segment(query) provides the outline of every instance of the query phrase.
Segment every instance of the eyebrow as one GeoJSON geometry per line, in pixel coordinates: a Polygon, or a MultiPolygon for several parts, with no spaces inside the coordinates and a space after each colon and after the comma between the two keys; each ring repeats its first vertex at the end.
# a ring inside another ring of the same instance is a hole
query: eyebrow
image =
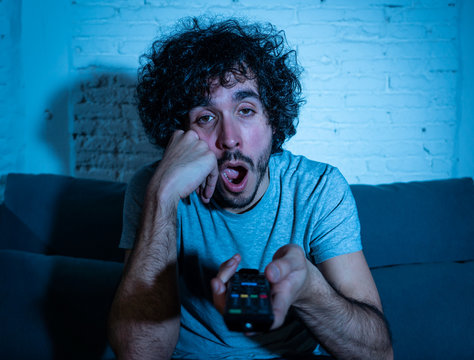
{"type": "Polygon", "coordinates": [[[253,98],[259,100],[260,100],[260,97],[254,90],[250,89],[246,89],[238,91],[237,92],[233,94],[233,99],[236,101],[241,101],[247,98],[253,98]]]}
{"type": "MultiPolygon", "coordinates": [[[[257,92],[256,92],[252,89],[242,89],[233,94],[232,99],[236,102],[242,101],[243,100],[247,98],[252,98],[260,101],[260,97],[257,92]]],[[[203,98],[201,102],[192,107],[192,108],[201,106],[203,107],[207,106],[212,105],[212,100],[211,100],[207,98],[203,98]]]]}

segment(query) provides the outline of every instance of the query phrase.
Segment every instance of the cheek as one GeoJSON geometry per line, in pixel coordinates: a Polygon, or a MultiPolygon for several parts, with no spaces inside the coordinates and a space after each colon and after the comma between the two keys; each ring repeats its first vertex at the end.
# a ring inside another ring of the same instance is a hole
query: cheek
{"type": "Polygon", "coordinates": [[[259,129],[254,131],[250,136],[250,142],[254,148],[262,149],[266,149],[268,147],[268,143],[272,141],[272,135],[273,133],[271,128],[267,127],[263,127],[259,129]]]}

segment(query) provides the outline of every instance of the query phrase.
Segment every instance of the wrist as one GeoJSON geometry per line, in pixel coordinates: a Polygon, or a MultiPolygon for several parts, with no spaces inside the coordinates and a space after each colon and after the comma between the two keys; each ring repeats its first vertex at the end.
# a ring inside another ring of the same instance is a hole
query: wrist
{"type": "Polygon", "coordinates": [[[168,184],[163,181],[158,181],[153,177],[146,190],[144,208],[149,207],[158,211],[162,214],[175,213],[179,202],[180,198],[179,194],[174,193],[172,187],[168,184]]]}
{"type": "Polygon", "coordinates": [[[301,289],[301,291],[293,304],[294,307],[298,309],[303,309],[309,306],[313,307],[315,303],[322,301],[330,295],[332,289],[331,287],[317,267],[310,262],[307,258],[306,260],[307,275],[301,289]]]}

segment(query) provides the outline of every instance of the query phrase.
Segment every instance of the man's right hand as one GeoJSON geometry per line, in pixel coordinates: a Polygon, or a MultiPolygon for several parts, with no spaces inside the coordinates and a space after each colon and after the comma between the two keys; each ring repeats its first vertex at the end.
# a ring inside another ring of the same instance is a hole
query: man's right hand
{"type": "Polygon", "coordinates": [[[199,139],[198,134],[192,130],[185,132],[181,130],[176,130],[172,136],[157,169],[149,185],[148,190],[157,191],[156,195],[162,200],[169,201],[176,205],[182,199],[190,195],[193,191],[197,190],[203,202],[208,203],[214,192],[218,178],[218,170],[217,159],[215,155],[209,148],[206,142],[199,139]]]}

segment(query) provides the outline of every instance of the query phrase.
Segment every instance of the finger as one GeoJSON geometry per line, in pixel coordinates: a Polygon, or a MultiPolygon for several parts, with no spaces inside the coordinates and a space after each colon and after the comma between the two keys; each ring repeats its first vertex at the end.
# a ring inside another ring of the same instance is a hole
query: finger
{"type": "Polygon", "coordinates": [[[274,254],[272,262],[268,264],[265,270],[265,274],[270,283],[275,283],[284,279],[294,271],[296,270],[300,270],[304,265],[305,258],[301,248],[298,245],[288,244],[278,249],[276,253],[274,254]]]}
{"type": "Polygon", "coordinates": [[[288,297],[283,294],[285,293],[276,293],[272,298],[272,308],[274,316],[274,321],[272,325],[271,329],[279,328],[284,322],[289,309],[291,304],[288,297]]]}
{"type": "Polygon", "coordinates": [[[268,264],[265,270],[265,275],[269,282],[273,284],[277,283],[288,276],[291,272],[293,266],[291,262],[284,258],[275,260],[268,264]]]}
{"type": "Polygon", "coordinates": [[[240,254],[235,254],[235,255],[225,262],[221,264],[218,273],[216,277],[220,279],[223,283],[227,283],[230,279],[235,273],[238,266],[241,260],[241,258],[240,254]]]}
{"type": "Polygon", "coordinates": [[[204,197],[205,182],[203,182],[196,190],[198,196],[201,197],[201,198],[204,203],[208,203],[204,197]]]}
{"type": "Polygon", "coordinates": [[[214,193],[219,174],[217,164],[217,159],[215,165],[215,166],[207,177],[206,179],[205,186],[202,193],[202,200],[206,203],[208,203],[214,193]]]}
{"type": "Polygon", "coordinates": [[[225,295],[226,287],[224,283],[218,278],[215,278],[211,280],[211,284],[213,300],[214,305],[218,311],[222,314],[224,312],[225,306],[225,295]]]}
{"type": "Polygon", "coordinates": [[[215,278],[211,280],[211,285],[213,300],[215,306],[219,312],[223,313],[225,308],[226,296],[226,284],[235,273],[241,259],[240,255],[238,253],[225,262],[220,266],[219,271],[215,278]]]}

